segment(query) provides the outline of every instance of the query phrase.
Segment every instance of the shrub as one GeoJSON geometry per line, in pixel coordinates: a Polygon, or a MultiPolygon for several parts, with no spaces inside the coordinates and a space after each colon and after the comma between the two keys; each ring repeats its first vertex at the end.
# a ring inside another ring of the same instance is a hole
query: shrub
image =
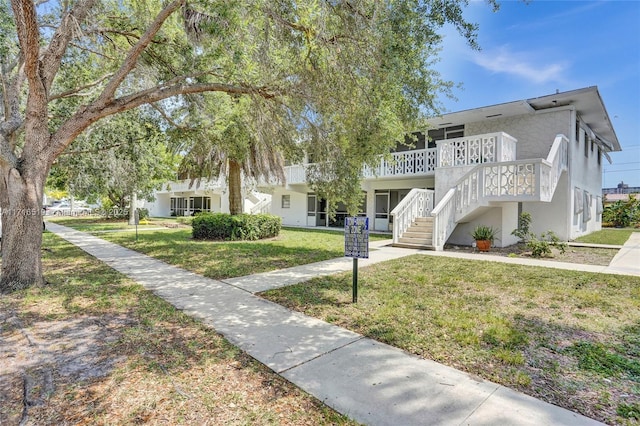
{"type": "Polygon", "coordinates": [[[263,214],[252,215],[250,214],[232,215],[224,213],[202,213],[194,217],[192,223],[192,234],[194,239],[221,240],[255,240],[277,236],[281,228],[281,218],[278,216],[263,214]]]}
{"type": "Polygon", "coordinates": [[[149,218],[149,210],[146,208],[138,208],[138,217],[140,221],[144,220],[149,218]]]}
{"type": "Polygon", "coordinates": [[[530,231],[530,227],[532,219],[530,214],[527,212],[522,212],[518,221],[518,228],[512,231],[512,235],[519,237],[532,252],[532,256],[537,258],[545,256],[549,256],[552,254],[551,247],[557,247],[563,254],[566,249],[567,245],[565,242],[560,241],[559,237],[552,231],[543,232],[540,236],[540,238],[534,233],[530,231]]]}
{"type": "Polygon", "coordinates": [[[611,223],[616,227],[627,227],[634,223],[640,222],[640,201],[630,194],[628,200],[625,201],[619,200],[605,207],[602,214],[602,222],[611,223]]]}

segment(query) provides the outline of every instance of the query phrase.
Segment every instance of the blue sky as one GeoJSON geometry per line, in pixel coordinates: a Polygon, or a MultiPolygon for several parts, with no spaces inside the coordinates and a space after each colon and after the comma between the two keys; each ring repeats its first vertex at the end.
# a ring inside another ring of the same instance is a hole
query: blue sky
{"type": "Polygon", "coordinates": [[[623,152],[611,154],[613,164],[604,161],[603,187],[614,187],[622,180],[632,186],[640,186],[640,1],[555,1],[535,0],[528,2],[502,0],[498,13],[484,2],[472,0],[465,14],[465,19],[479,24],[478,40],[482,50],[474,52],[452,28],[444,29],[445,41],[437,67],[445,79],[462,83],[462,89],[455,89],[454,93],[458,100],[441,99],[447,112],[457,111],[540,96],[597,85],[621,145],[623,152]]]}

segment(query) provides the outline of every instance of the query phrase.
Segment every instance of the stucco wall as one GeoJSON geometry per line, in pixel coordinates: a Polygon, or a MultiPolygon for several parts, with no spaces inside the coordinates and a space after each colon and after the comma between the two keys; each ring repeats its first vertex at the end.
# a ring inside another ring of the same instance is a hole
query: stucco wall
{"type": "Polygon", "coordinates": [[[494,241],[493,246],[498,247],[506,247],[517,243],[518,239],[510,233],[517,228],[518,203],[505,203],[500,206],[489,208],[481,215],[469,222],[458,224],[449,239],[447,244],[471,246],[474,242],[471,235],[476,226],[480,225],[493,227],[497,232],[496,240],[494,241]]]}
{"type": "Polygon", "coordinates": [[[287,190],[284,188],[279,187],[274,190],[272,195],[271,214],[273,214],[281,217],[283,225],[290,226],[307,226],[307,194],[287,190]],[[282,208],[282,195],[290,195],[290,208],[282,208]]]}
{"type": "Polygon", "coordinates": [[[546,158],[557,134],[563,134],[570,138],[571,132],[571,109],[555,109],[551,112],[539,112],[526,115],[504,118],[494,118],[465,125],[465,135],[490,133],[502,131],[517,139],[516,152],[516,159],[546,158]]]}
{"type": "Polygon", "coordinates": [[[568,154],[568,172],[562,176],[551,203],[523,203],[523,210],[531,212],[533,219],[533,231],[539,233],[551,229],[561,238],[567,240],[601,229],[601,221],[597,213],[597,196],[601,196],[602,174],[602,165],[598,163],[598,151],[596,145],[592,146],[584,130],[580,131],[577,140],[574,124],[577,117],[575,111],[567,106],[547,112],[538,112],[526,115],[501,119],[497,118],[474,123],[468,123],[464,129],[467,135],[503,131],[517,138],[517,159],[546,158],[557,134],[564,134],[570,140],[568,154]],[[590,219],[585,221],[585,211],[576,214],[576,193],[584,195],[584,191],[591,195],[591,202],[585,207],[590,213],[590,219]],[[588,147],[585,154],[585,143],[588,147]]]}
{"type": "Polygon", "coordinates": [[[570,195],[569,203],[570,231],[569,239],[574,239],[578,237],[601,229],[601,218],[597,213],[597,204],[602,192],[602,161],[598,164],[598,147],[591,142],[585,130],[581,128],[577,139],[570,143],[569,158],[570,170],[572,170],[568,184],[568,191],[570,195]],[[582,198],[582,211],[578,213],[576,205],[582,198]],[[590,197],[584,197],[585,191],[590,197]]]}
{"type": "Polygon", "coordinates": [[[170,217],[170,198],[169,194],[156,194],[154,201],[144,201],[143,207],[148,209],[150,216],[155,217],[170,217]]]}
{"type": "Polygon", "coordinates": [[[447,167],[440,167],[436,169],[436,179],[435,192],[436,204],[445,196],[448,191],[458,183],[459,179],[475,167],[475,165],[469,165],[471,166],[447,167]]]}
{"type": "Polygon", "coordinates": [[[522,203],[522,211],[530,213],[532,217],[532,221],[530,230],[540,237],[541,233],[551,230],[562,240],[568,240],[570,232],[567,222],[569,221],[569,199],[570,195],[568,189],[569,178],[567,173],[563,173],[553,197],[552,202],[540,202],[522,203]]]}

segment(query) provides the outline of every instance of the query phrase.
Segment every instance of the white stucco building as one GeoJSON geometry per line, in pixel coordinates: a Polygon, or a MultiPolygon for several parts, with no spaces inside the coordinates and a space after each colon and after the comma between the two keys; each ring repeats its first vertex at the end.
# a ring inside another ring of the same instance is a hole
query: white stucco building
{"type": "MultiPolygon", "coordinates": [[[[500,230],[496,246],[508,246],[518,241],[510,233],[516,228],[519,213],[525,211],[532,215],[532,231],[537,233],[552,230],[564,241],[601,229],[602,162],[607,160],[608,152],[620,151],[620,145],[597,87],[581,89],[447,114],[431,119],[429,130],[418,133],[418,142],[413,149],[399,144],[389,158],[383,158],[376,170],[364,169],[361,187],[366,196],[361,214],[368,217],[374,231],[392,231],[397,244],[414,244],[441,249],[445,243],[472,244],[470,233],[477,224],[489,225],[500,230]]],[[[315,195],[306,182],[306,164],[286,167],[287,184],[283,186],[262,186],[258,191],[271,194],[270,200],[255,200],[255,205],[282,217],[284,226],[342,226],[346,212],[339,211],[333,222],[327,222],[326,202],[315,195]]],[[[206,197],[206,188],[188,193],[180,188],[165,189],[157,195],[156,208],[151,210],[153,215],[168,215],[175,206],[177,196],[206,197]]],[[[209,190],[211,211],[225,211],[224,198],[214,194],[213,184],[209,190]]]]}

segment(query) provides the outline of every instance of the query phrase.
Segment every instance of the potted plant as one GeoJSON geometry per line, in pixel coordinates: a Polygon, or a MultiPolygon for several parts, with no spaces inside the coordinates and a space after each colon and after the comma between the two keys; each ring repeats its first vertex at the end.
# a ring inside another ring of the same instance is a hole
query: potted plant
{"type": "Polygon", "coordinates": [[[476,246],[479,251],[488,252],[495,238],[498,231],[492,227],[482,225],[478,225],[471,234],[476,242],[476,246]]]}

